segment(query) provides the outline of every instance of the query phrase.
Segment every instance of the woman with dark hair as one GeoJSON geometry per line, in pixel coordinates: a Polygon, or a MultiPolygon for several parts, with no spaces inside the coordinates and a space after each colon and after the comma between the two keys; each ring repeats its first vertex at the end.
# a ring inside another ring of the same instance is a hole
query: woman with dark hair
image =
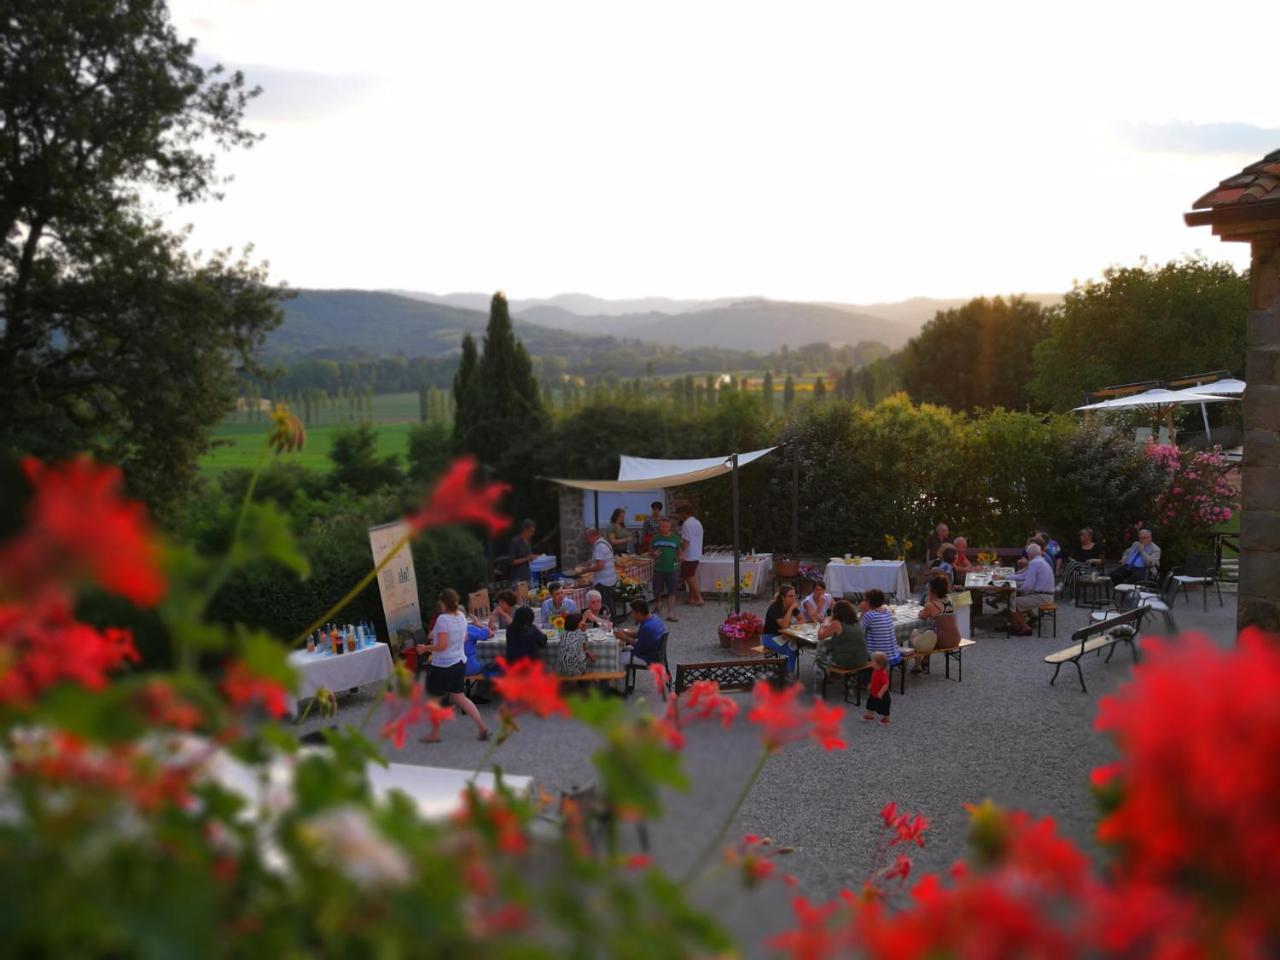
{"type": "MultiPolygon", "coordinates": [[[[951,583],[945,575],[937,574],[929,580],[927,598],[920,614],[921,619],[932,624],[931,628],[937,639],[929,652],[954,648],[959,645],[960,637],[954,604],[950,596],[951,583]]],[[[911,672],[921,672],[923,668],[923,660],[919,660],[911,672]]]]}
{"type": "Polygon", "coordinates": [[[581,627],[582,613],[569,613],[565,619],[565,631],[561,634],[558,651],[558,673],[562,676],[578,676],[588,672],[588,661],[594,661],[595,655],[586,647],[588,635],[581,627]]]}
{"type": "Polygon", "coordinates": [[[798,667],[799,649],[787,638],[782,636],[782,632],[803,619],[795,588],[788,584],[781,588],[775,600],[766,612],[762,634],[762,643],[766,648],[786,657],[789,673],[795,673],[798,667]]]}
{"type": "MultiPolygon", "coordinates": [[[[439,596],[441,610],[432,628],[430,642],[416,646],[419,655],[431,654],[426,681],[428,694],[453,704],[475,723],[478,731],[478,740],[488,740],[489,732],[475,705],[464,693],[466,661],[467,618],[459,611],[459,596],[455,590],[447,588],[439,596]]],[[[423,742],[438,742],[440,738],[438,733],[422,738],[423,742]]]]}
{"type": "Polygon", "coordinates": [[[613,511],[610,517],[609,524],[605,531],[605,538],[616,553],[625,553],[631,548],[633,541],[632,533],[625,526],[626,511],[620,507],[613,511]]]}
{"type": "Polygon", "coordinates": [[[540,659],[542,649],[546,647],[548,640],[545,634],[534,625],[534,611],[528,607],[519,607],[514,612],[512,621],[506,632],[506,659],[509,665],[526,659],[533,660],[540,659]]]}
{"type": "MultiPolygon", "coordinates": [[[[823,625],[818,632],[819,647],[823,650],[823,656],[835,666],[855,669],[864,667],[869,661],[864,632],[859,622],[857,610],[850,601],[841,600],[835,603],[831,621],[823,625]]],[[[869,678],[869,670],[862,683],[869,678]]]]}

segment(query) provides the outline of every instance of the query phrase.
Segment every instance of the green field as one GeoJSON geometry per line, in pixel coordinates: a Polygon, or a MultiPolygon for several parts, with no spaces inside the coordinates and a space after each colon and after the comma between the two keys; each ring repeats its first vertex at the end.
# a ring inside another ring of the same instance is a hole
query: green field
{"type": "MultiPolygon", "coordinates": [[[[244,423],[226,422],[214,431],[213,448],[200,459],[201,470],[207,475],[214,476],[228,470],[238,468],[252,468],[256,463],[268,430],[267,423],[244,423]]],[[[291,462],[326,471],[332,466],[328,455],[338,423],[307,428],[306,448],[300,452],[279,455],[279,461],[287,463],[291,462]]],[[[409,422],[393,423],[374,423],[378,436],[378,451],[380,455],[396,454],[402,457],[406,454],[408,434],[413,424],[409,422]]]]}

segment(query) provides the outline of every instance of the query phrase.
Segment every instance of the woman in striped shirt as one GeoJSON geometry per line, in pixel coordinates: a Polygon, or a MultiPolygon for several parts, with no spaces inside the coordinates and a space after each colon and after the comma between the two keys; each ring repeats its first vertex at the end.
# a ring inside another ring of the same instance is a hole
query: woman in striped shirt
{"type": "Polygon", "coordinates": [[[868,609],[863,613],[861,620],[869,653],[879,650],[885,654],[889,664],[893,665],[901,661],[901,652],[896,639],[893,614],[884,605],[884,595],[881,590],[873,588],[866,592],[865,602],[868,609]]]}

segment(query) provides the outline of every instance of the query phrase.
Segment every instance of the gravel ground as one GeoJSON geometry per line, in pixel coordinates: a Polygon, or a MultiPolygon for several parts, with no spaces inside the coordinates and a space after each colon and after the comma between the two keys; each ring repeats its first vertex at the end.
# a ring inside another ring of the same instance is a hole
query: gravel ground
{"type": "MultiPolygon", "coordinates": [[[[851,705],[846,710],[847,750],[828,753],[809,743],[792,745],[771,759],[726,836],[756,833],[797,849],[781,866],[797,876],[799,892],[821,900],[864,880],[879,831],[878,810],[891,799],[905,810],[923,812],[933,822],[925,849],[916,851],[916,870],[942,870],[963,853],[967,818],[963,805],[990,797],[998,803],[1052,816],[1065,834],[1092,850],[1093,803],[1088,787],[1088,771],[1111,757],[1110,744],[1092,729],[1098,700],[1118,687],[1130,674],[1130,655],[1120,649],[1109,665],[1092,656],[1083,663],[1089,693],[1082,693],[1071,669],[1051,688],[1044,655],[1065,645],[1071,631],[1087,622],[1088,610],[1060,606],[1057,638],[1005,638],[992,617],[978,619],[971,634],[978,644],[965,652],[963,683],[944,679],[939,659],[930,675],[909,677],[904,697],[894,691],[892,726],[860,722],[861,711],[851,705]]],[[[685,765],[694,783],[690,792],[671,794],[665,818],[650,829],[657,864],[678,876],[688,869],[724,818],[761,753],[754,731],[740,719],[731,730],[708,724],[688,726],[685,765]]],[[[526,774],[551,793],[590,781],[595,734],[573,722],[557,718],[521,720],[522,730],[498,750],[494,761],[511,773],[526,774]]],[[[748,947],[789,923],[791,890],[771,883],[748,895],[736,894],[728,878],[712,872],[695,890],[695,896],[737,932],[748,947]]],[[[671,664],[726,656],[715,636],[725,608],[710,600],[700,609],[678,606],[669,649],[671,664]]],[[[466,769],[476,766],[484,749],[462,717],[444,729],[444,742],[432,746],[411,741],[402,752],[385,751],[394,761],[466,769]]],[[[1211,595],[1207,613],[1201,611],[1199,595],[1175,607],[1179,628],[1204,632],[1224,645],[1234,638],[1235,594],[1224,594],[1221,609],[1211,595]]],[[[372,693],[362,692],[344,701],[336,722],[358,724],[370,709],[372,693]]],[[[641,677],[632,709],[655,709],[656,698],[648,677],[641,677]]],[[[807,651],[801,661],[801,679],[811,681],[813,658],[807,651]]],[[[481,712],[496,727],[496,706],[486,704],[481,712]]],[[[763,615],[766,603],[754,600],[745,606],[763,615]]],[[[377,733],[377,711],[367,729],[377,733]]],[[[322,725],[311,719],[299,732],[322,725]]],[[[828,702],[840,701],[832,686],[828,702]]]]}

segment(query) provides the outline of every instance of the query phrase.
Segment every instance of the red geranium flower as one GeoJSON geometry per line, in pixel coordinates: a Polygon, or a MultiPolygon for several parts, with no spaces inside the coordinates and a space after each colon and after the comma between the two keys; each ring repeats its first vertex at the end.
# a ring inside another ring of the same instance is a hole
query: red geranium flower
{"type": "Polygon", "coordinates": [[[117,467],[99,465],[85,457],[50,467],[33,458],[25,458],[21,465],[35,493],[27,509],[26,525],[21,535],[0,551],[0,579],[13,590],[31,594],[88,580],[143,607],[155,605],[165,593],[166,581],[159,567],[160,549],[142,505],[121,497],[122,475],[117,467]]]}
{"type": "Polygon", "coordinates": [[[223,681],[223,689],[233,707],[237,709],[242,709],[254,703],[258,703],[272,716],[278,718],[285,716],[288,712],[288,691],[280,684],[275,681],[253,675],[246,664],[238,662],[233,664],[223,681]]]}
{"type": "Polygon", "coordinates": [[[686,709],[692,711],[696,719],[704,719],[719,718],[723,727],[729,728],[740,709],[738,703],[721,693],[718,682],[713,680],[696,681],[691,687],[684,705],[686,709]]]}
{"type": "Polygon", "coordinates": [[[441,477],[418,510],[408,515],[406,519],[415,533],[430,527],[451,524],[474,524],[486,526],[492,536],[497,536],[510,526],[510,518],[497,511],[498,502],[511,487],[503,483],[476,484],[474,476],[477,465],[476,458],[468,456],[455,460],[441,477]]]}
{"type": "Polygon", "coordinates": [[[427,700],[421,686],[414,685],[408,697],[399,697],[394,691],[388,691],[385,696],[385,704],[397,713],[385,723],[380,732],[381,737],[391,740],[396,750],[403,749],[409,728],[425,722],[430,725],[430,736],[437,737],[441,724],[454,720],[454,710],[450,707],[443,707],[435,699],[427,700]]]}
{"type": "Polygon", "coordinates": [[[798,701],[802,691],[799,684],[792,684],[779,690],[767,683],[757,683],[753,689],[754,705],[748,716],[748,720],[761,726],[766,749],[775,750],[789,743],[812,736],[825,750],[844,749],[846,745],[837,735],[844,711],[817,701],[808,708],[802,707],[798,701]]]}
{"type": "Polygon", "coordinates": [[[540,717],[547,717],[555,714],[568,715],[569,710],[561,696],[559,678],[547,670],[541,660],[525,659],[509,665],[505,657],[501,657],[496,661],[503,673],[492,680],[493,687],[504,699],[504,708],[511,716],[530,711],[540,717]]]}

